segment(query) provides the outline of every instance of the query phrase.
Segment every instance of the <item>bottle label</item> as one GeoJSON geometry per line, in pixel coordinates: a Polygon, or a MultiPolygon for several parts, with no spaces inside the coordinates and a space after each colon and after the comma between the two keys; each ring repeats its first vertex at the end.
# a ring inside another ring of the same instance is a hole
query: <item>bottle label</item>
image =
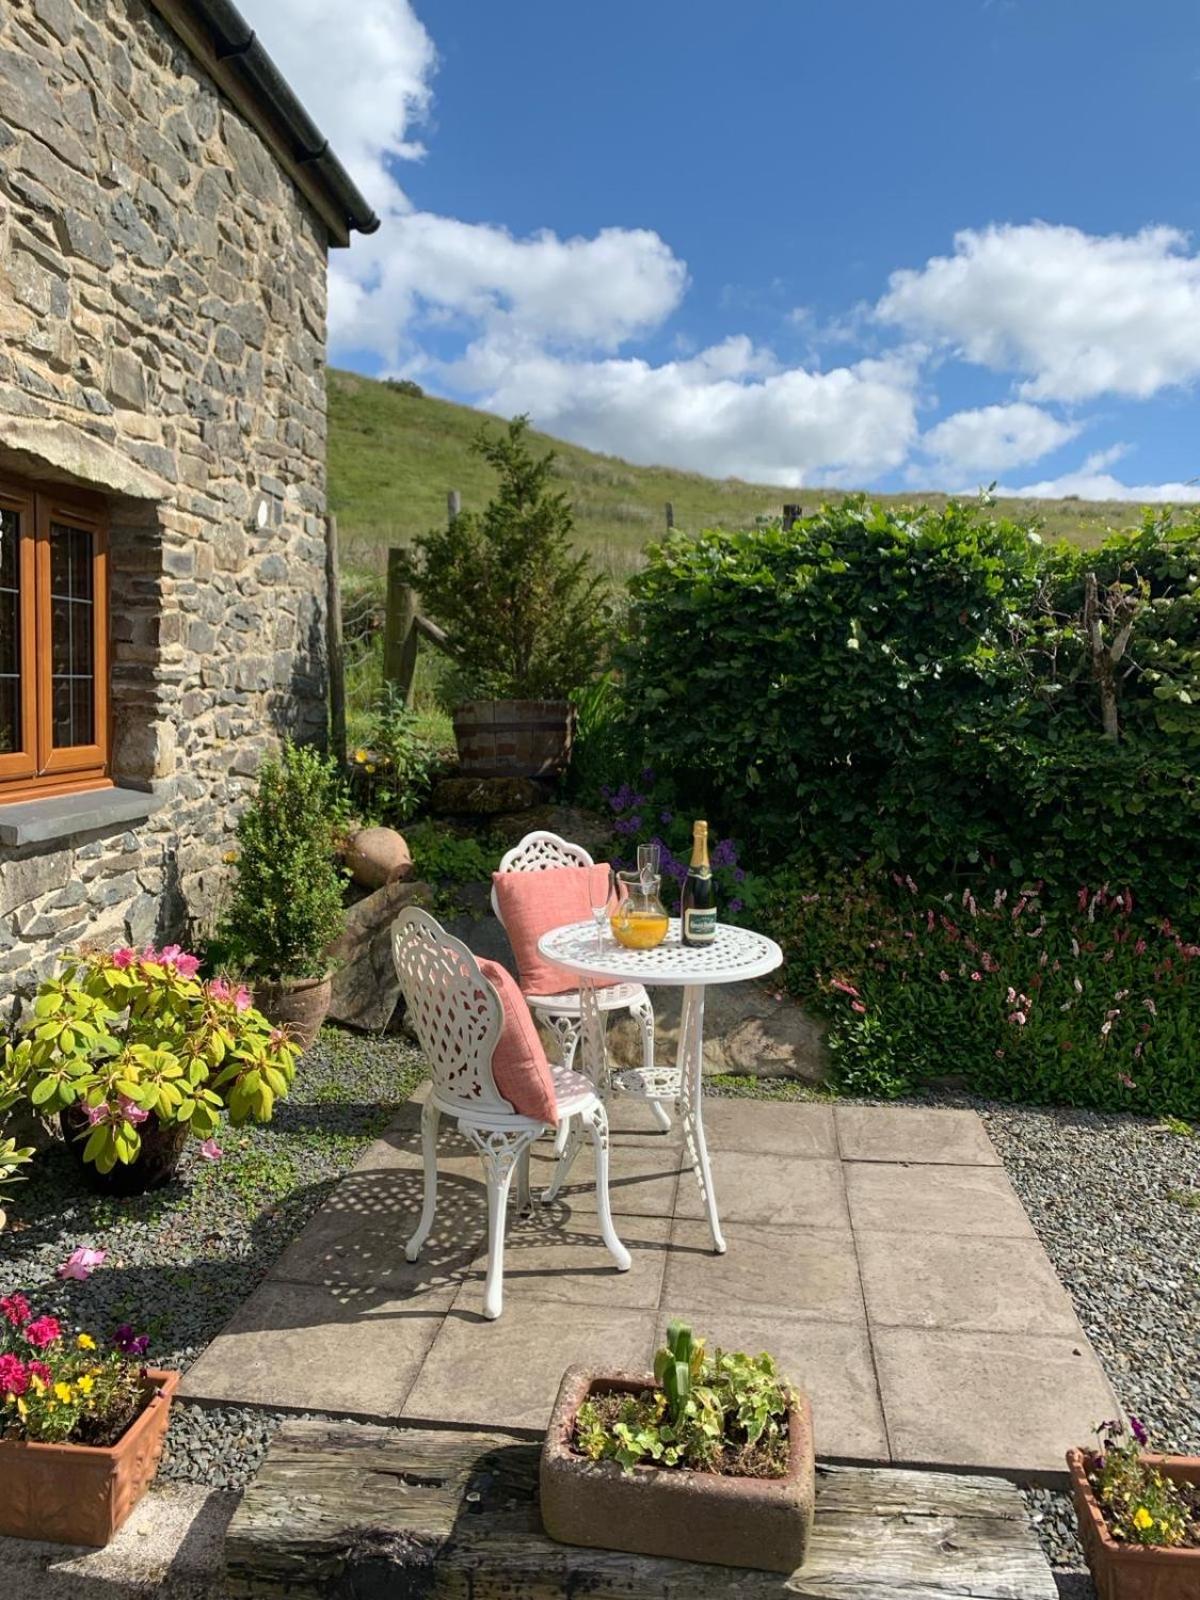
{"type": "Polygon", "coordinates": [[[690,908],[684,914],[683,938],[691,943],[710,942],[715,939],[717,924],[716,908],[690,908]]]}

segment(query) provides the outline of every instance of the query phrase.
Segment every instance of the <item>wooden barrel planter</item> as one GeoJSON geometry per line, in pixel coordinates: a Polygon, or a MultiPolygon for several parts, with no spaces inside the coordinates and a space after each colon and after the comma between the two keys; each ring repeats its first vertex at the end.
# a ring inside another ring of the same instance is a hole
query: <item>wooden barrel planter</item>
{"type": "Polygon", "coordinates": [[[526,700],[480,700],[465,703],[454,709],[453,722],[461,773],[469,777],[552,777],[561,773],[569,763],[575,723],[574,708],[566,701],[526,700]]]}

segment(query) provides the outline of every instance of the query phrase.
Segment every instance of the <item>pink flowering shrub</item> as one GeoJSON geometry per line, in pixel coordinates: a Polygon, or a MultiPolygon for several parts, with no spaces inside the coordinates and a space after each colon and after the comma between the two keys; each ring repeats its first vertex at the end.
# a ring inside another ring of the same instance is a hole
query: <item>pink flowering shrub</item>
{"type": "Polygon", "coordinates": [[[88,952],[66,958],[61,974],[42,983],[18,1042],[3,1045],[6,1070],[21,1081],[33,1106],[46,1115],[72,1108],[83,1113],[83,1156],[103,1173],[138,1158],[142,1128],[149,1122],[181,1124],[210,1151],[223,1112],[235,1123],[270,1120],[277,1099],[289,1092],[300,1050],[253,1007],[249,990],[222,979],[201,980],[198,959],[175,944],[159,949],[88,952]]]}
{"type": "Polygon", "coordinates": [[[950,898],[923,894],[913,878],[897,872],[882,880],[837,883],[820,889],[784,888],[772,900],[767,916],[787,955],[786,980],[791,991],[829,1020],[829,1047],[842,1085],[853,1091],[896,1094],[931,1080],[953,1078],[975,1092],[998,1098],[1197,1117],[1200,1107],[1200,945],[1166,919],[1142,913],[1129,889],[1114,886],[1080,887],[1068,906],[1045,899],[1039,886],[964,890],[950,898]]]}

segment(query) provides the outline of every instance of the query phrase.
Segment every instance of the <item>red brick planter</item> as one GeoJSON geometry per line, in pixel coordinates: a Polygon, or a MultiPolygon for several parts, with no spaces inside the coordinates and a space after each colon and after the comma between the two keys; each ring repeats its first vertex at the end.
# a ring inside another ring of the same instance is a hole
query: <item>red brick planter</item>
{"type": "MultiPolygon", "coordinates": [[[[1113,1540],[1100,1506],[1087,1479],[1086,1466],[1091,1454],[1072,1449],[1066,1456],[1081,1539],[1099,1600],[1200,1600],[1200,1549],[1130,1546],[1113,1540]]],[[[1145,1454],[1140,1459],[1177,1483],[1200,1484],[1200,1458],[1178,1457],[1145,1454]]]]}
{"type": "Polygon", "coordinates": [[[788,1417],[790,1454],[788,1474],[781,1478],[733,1477],[699,1471],[638,1466],[626,1474],[614,1461],[591,1462],[572,1449],[575,1416],[590,1392],[640,1392],[654,1385],[652,1378],[570,1367],[564,1375],[543,1448],[540,1467],[540,1504],[545,1533],[566,1544],[789,1573],[803,1563],[812,1523],[815,1491],[811,1411],[807,1397],[801,1395],[788,1417]]]}
{"type": "Polygon", "coordinates": [[[150,1369],[146,1374],[156,1392],[114,1446],[102,1447],[0,1440],[0,1535],[100,1547],[108,1543],[129,1515],[156,1474],[163,1447],[172,1398],[180,1380],[179,1372],[150,1369]]]}

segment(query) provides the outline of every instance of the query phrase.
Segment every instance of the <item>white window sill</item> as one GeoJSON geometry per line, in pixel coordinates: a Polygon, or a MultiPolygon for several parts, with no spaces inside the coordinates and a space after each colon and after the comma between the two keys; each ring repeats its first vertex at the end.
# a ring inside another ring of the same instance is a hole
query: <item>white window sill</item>
{"type": "Polygon", "coordinates": [[[13,847],[38,843],[55,843],[82,833],[120,827],[146,820],[163,802],[163,797],[152,793],[118,787],[0,804],[0,846],[13,847]]]}

